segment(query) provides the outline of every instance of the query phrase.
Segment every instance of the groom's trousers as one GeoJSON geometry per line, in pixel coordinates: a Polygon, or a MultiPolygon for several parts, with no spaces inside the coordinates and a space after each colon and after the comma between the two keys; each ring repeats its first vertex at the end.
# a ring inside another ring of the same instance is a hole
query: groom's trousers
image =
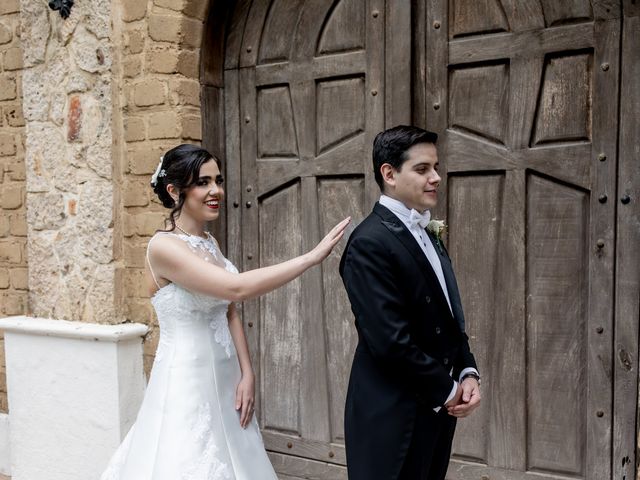
{"type": "Polygon", "coordinates": [[[430,408],[421,406],[418,410],[410,445],[398,480],[444,480],[449,462],[456,423],[456,418],[449,415],[444,407],[437,413],[430,408]]]}

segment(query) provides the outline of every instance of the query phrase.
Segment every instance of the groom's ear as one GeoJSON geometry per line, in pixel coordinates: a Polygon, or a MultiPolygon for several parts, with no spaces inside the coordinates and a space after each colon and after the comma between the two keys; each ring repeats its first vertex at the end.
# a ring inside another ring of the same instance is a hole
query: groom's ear
{"type": "Polygon", "coordinates": [[[385,186],[395,187],[395,177],[396,171],[393,166],[388,163],[384,163],[380,168],[381,175],[385,186]]]}

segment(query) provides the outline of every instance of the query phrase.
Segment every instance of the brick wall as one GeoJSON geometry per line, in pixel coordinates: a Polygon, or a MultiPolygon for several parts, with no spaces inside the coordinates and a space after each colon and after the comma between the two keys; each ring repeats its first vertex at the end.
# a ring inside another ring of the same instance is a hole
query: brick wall
{"type": "MultiPolygon", "coordinates": [[[[19,0],[1,0],[0,5],[0,317],[27,313],[27,279],[25,194],[24,120],[22,111],[21,72],[23,65],[20,38],[19,0]]],[[[4,361],[4,342],[0,340],[0,411],[7,412],[6,383],[4,361]]]]}
{"type": "Polygon", "coordinates": [[[201,137],[199,58],[202,31],[208,2],[199,0],[123,0],[119,5],[121,31],[117,32],[122,44],[121,71],[122,99],[124,142],[123,163],[121,168],[122,236],[123,267],[118,274],[125,319],[145,323],[151,327],[145,346],[145,367],[149,369],[157,343],[158,331],[144,280],[144,268],[146,245],[157,229],[163,227],[163,221],[168,212],[159,203],[149,184],[151,175],[155,171],[161,155],[170,148],[181,143],[200,143],[201,137]]]}

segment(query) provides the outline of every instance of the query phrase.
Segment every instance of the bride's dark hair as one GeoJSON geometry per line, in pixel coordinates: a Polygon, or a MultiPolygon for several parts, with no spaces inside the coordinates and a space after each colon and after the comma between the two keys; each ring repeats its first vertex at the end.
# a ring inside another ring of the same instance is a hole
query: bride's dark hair
{"type": "Polygon", "coordinates": [[[208,161],[212,159],[221,167],[219,159],[200,146],[189,144],[181,144],[165,153],[160,168],[160,173],[156,179],[155,185],[152,184],[154,191],[162,203],[164,207],[172,209],[167,220],[172,224],[168,231],[174,230],[176,225],[176,216],[179,215],[184,204],[186,190],[197,183],[201,166],[208,161]],[[179,193],[177,202],[169,195],[166,187],[172,183],[179,193]]]}

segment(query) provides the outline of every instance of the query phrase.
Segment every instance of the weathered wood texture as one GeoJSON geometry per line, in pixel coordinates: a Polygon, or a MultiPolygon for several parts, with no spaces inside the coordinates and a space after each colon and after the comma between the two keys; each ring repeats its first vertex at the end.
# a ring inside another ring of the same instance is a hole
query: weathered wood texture
{"type": "MultiPolygon", "coordinates": [[[[434,213],[450,224],[449,241],[467,314],[468,330],[483,376],[484,407],[473,417],[460,422],[448,479],[542,479],[579,478],[594,480],[634,476],[638,378],[639,270],[638,152],[640,7],[633,1],[595,0],[397,0],[242,0],[219,3],[224,13],[209,22],[218,32],[202,44],[212,57],[203,62],[204,143],[225,158],[227,198],[226,223],[228,255],[245,270],[277,262],[309,249],[338,219],[351,214],[358,223],[378,194],[370,166],[373,136],[388,125],[412,122],[440,133],[439,153],[444,182],[440,190],[442,201],[434,213]],[[220,41],[226,39],[222,60],[220,41]]],[[[282,479],[346,479],[343,424],[343,404],[355,336],[350,309],[337,272],[341,246],[323,264],[277,292],[242,306],[259,385],[257,399],[266,446],[282,479]]]]}
{"type": "Polygon", "coordinates": [[[461,287],[472,345],[477,354],[484,380],[484,406],[476,416],[459,422],[450,479],[493,478],[554,478],[566,476],[601,480],[611,477],[614,303],[615,202],[599,200],[601,195],[615,195],[620,23],[619,9],[613,2],[494,0],[433,0],[417,11],[424,25],[415,32],[425,35],[425,41],[413,41],[418,48],[424,46],[426,89],[416,86],[417,118],[440,134],[439,153],[442,167],[449,179],[444,189],[447,201],[436,213],[447,218],[450,227],[449,244],[461,287]]]}
{"type": "MultiPolygon", "coordinates": [[[[385,110],[393,111],[393,121],[411,121],[411,95],[410,2],[404,2],[403,8],[392,8],[383,0],[305,0],[283,1],[241,1],[229,16],[224,77],[227,154],[229,252],[244,270],[276,263],[313,248],[328,229],[350,214],[356,224],[366,215],[377,192],[370,167],[373,136],[385,126],[385,110]],[[393,86],[393,100],[387,100],[386,82],[393,86]],[[394,51],[402,52],[398,59],[391,58],[394,51]]],[[[344,399],[356,336],[349,304],[337,272],[342,245],[320,266],[280,289],[243,305],[243,314],[258,380],[258,410],[267,450],[272,451],[277,471],[291,478],[346,478],[344,447],[343,417],[344,399]]]]}
{"type": "Polygon", "coordinates": [[[280,454],[273,452],[269,452],[269,456],[272,463],[278,474],[283,475],[281,478],[293,477],[295,479],[320,480],[347,480],[347,472],[346,467],[333,464],[320,462],[303,458],[280,454]]]}
{"type": "Polygon", "coordinates": [[[640,260],[638,250],[640,243],[640,124],[640,50],[640,2],[626,1],[623,6],[624,12],[621,62],[619,158],[617,196],[610,195],[611,202],[617,202],[616,276],[615,299],[614,376],[613,478],[630,479],[637,478],[636,464],[637,426],[636,418],[638,405],[638,347],[640,312],[640,260]]]}

